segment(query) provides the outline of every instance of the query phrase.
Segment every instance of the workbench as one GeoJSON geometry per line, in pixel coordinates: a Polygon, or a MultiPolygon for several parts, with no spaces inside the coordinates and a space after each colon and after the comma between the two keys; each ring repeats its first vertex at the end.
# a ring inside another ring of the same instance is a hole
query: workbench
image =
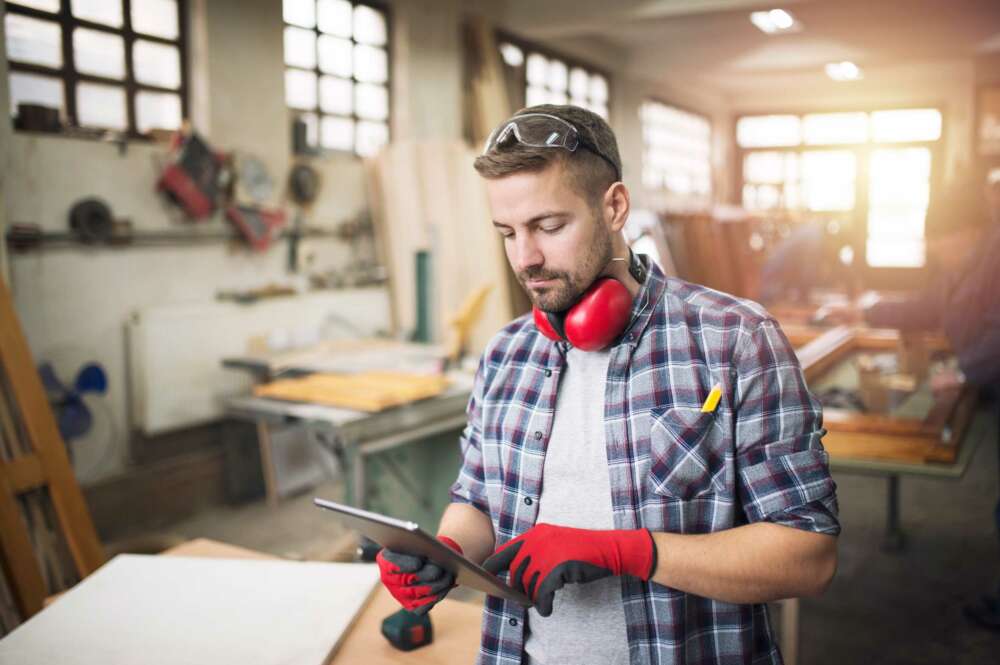
{"type": "MultiPolygon", "coordinates": [[[[310,439],[327,461],[326,467],[332,476],[338,463],[344,471],[349,503],[359,507],[367,507],[369,496],[366,478],[366,466],[371,456],[419,441],[450,434],[456,462],[453,472],[457,475],[459,458],[458,435],[467,423],[466,410],[474,375],[456,370],[448,375],[452,385],[441,395],[379,412],[369,413],[321,405],[291,402],[263,397],[245,396],[230,398],[226,403],[227,413],[234,418],[253,421],[256,425],[268,503],[274,504],[279,500],[275,474],[272,429],[283,424],[296,423],[305,424],[311,433],[310,439]]],[[[382,465],[410,495],[420,499],[416,480],[411,478],[388,457],[383,455],[380,459],[382,465]]]]}
{"type": "Polygon", "coordinates": [[[830,454],[830,467],[832,472],[836,472],[882,477],[887,480],[886,524],[883,548],[889,552],[900,551],[905,545],[905,537],[900,525],[899,489],[902,476],[933,478],[948,480],[960,480],[966,472],[982,440],[997,436],[995,425],[995,407],[980,404],[960,445],[958,457],[954,463],[907,463],[895,461],[844,457],[830,454]]]}

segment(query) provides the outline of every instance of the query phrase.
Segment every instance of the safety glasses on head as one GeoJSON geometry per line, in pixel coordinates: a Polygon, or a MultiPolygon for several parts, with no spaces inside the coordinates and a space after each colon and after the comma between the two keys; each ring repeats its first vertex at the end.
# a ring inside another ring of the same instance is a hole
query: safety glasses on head
{"type": "Polygon", "coordinates": [[[544,148],[561,148],[574,153],[581,145],[594,154],[606,161],[613,169],[617,181],[621,178],[619,167],[606,155],[582,138],[578,129],[565,120],[553,115],[542,113],[526,113],[514,117],[493,131],[484,146],[483,154],[510,141],[512,137],[519,143],[526,146],[544,148]]]}

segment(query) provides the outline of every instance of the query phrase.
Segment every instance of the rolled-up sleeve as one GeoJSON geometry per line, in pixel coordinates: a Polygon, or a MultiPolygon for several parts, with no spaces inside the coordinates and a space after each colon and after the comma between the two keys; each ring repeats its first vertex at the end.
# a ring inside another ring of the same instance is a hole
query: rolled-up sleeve
{"type": "Polygon", "coordinates": [[[808,391],[800,365],[788,340],[774,320],[764,320],[751,330],[745,329],[734,358],[735,380],[735,431],[737,454],[737,489],[740,502],[748,522],[769,522],[808,531],[836,535],[840,532],[835,484],[829,473],[828,457],[821,443],[823,434],[821,405],[808,391]]]}
{"type": "Polygon", "coordinates": [[[457,479],[450,489],[451,502],[470,504],[485,514],[489,516],[489,507],[486,499],[483,462],[481,446],[482,436],[482,417],[481,408],[484,391],[484,362],[481,361],[474,380],[473,388],[466,411],[468,422],[460,438],[462,462],[457,479]]]}

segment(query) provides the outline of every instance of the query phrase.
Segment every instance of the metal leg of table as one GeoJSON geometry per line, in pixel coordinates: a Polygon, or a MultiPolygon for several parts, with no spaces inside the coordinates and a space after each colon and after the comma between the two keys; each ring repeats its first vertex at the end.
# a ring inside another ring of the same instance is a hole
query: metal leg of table
{"type": "Polygon", "coordinates": [[[256,424],[257,428],[258,441],[260,449],[261,464],[265,487],[266,499],[269,506],[273,507],[278,505],[278,496],[276,474],[274,464],[272,441],[269,426],[265,420],[259,419],[256,424]]]}
{"type": "Polygon", "coordinates": [[[797,665],[798,659],[799,613],[799,599],[792,598],[778,601],[781,608],[781,614],[780,647],[785,665],[797,665]]]}
{"type": "Polygon", "coordinates": [[[351,447],[352,451],[350,455],[351,463],[352,487],[352,493],[351,502],[353,506],[364,509],[366,504],[365,454],[356,445],[351,447]]]}
{"type": "Polygon", "coordinates": [[[883,550],[890,552],[901,552],[905,546],[905,537],[900,527],[899,512],[899,485],[900,477],[896,474],[890,474],[887,478],[887,509],[885,537],[883,543],[883,550]]]}

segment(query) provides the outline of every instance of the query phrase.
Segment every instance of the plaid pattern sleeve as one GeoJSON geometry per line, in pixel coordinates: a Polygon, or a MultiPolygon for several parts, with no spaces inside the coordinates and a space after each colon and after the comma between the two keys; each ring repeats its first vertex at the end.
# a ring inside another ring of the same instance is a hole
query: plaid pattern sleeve
{"type": "Polygon", "coordinates": [[[808,390],[803,374],[790,344],[774,321],[766,320],[744,333],[736,357],[735,435],[738,475],[738,495],[745,514],[750,522],[765,521],[805,530],[835,535],[840,532],[834,482],[829,473],[827,455],[820,442],[823,435],[821,406],[808,390]]]}
{"type": "Polygon", "coordinates": [[[462,462],[456,482],[451,486],[450,493],[451,502],[470,504],[489,516],[489,507],[486,500],[481,442],[482,436],[481,411],[480,405],[482,401],[485,363],[480,361],[466,411],[468,418],[467,424],[460,438],[460,446],[462,462]]]}

